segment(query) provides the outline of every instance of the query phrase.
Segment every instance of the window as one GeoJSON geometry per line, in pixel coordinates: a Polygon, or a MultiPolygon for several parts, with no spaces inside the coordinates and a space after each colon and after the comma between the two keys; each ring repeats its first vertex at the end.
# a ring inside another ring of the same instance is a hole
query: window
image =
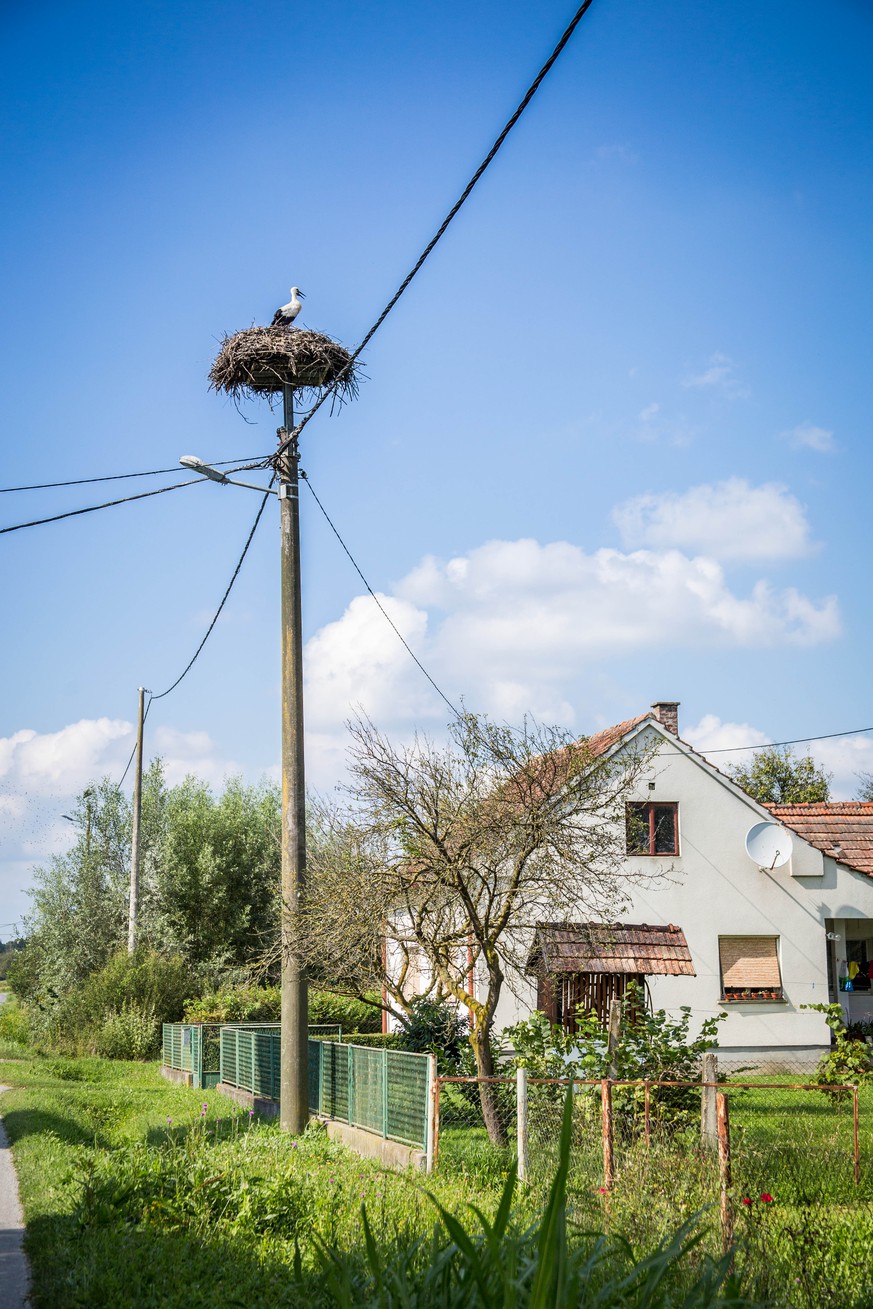
{"type": "Polygon", "coordinates": [[[719,950],[723,1001],[782,1000],[783,995],[778,953],[778,936],[737,936],[719,938],[719,950]]]}
{"type": "Polygon", "coordinates": [[[628,854],[643,855],[675,855],[679,853],[678,842],[678,805],[674,803],[633,803],[626,806],[626,849],[628,854]]]}

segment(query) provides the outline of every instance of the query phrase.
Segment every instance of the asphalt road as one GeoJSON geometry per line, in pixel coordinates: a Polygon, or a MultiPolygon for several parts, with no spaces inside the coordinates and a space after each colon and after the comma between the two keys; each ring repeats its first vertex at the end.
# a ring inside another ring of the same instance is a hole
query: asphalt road
{"type": "MultiPolygon", "coordinates": [[[[9,1141],[0,1119],[0,1309],[24,1309],[29,1285],[29,1267],[23,1247],[24,1227],[23,1216],[18,1195],[18,1185],[9,1141]]],[[[0,1085],[0,1094],[9,1088],[0,1085]]]]}

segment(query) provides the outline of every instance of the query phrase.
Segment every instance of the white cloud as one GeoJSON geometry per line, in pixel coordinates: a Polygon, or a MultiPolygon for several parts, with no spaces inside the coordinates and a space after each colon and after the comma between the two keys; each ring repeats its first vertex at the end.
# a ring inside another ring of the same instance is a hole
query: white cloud
{"type": "Polygon", "coordinates": [[[746,398],[750,393],[749,389],[741,383],[736,376],[735,366],[730,356],[721,352],[714,352],[708,359],[702,372],[690,374],[683,379],[682,384],[685,388],[715,390],[728,397],[735,398],[746,398]]]}
{"type": "MultiPolygon", "coordinates": [[[[759,746],[766,745],[770,738],[761,730],[748,723],[723,722],[716,714],[707,714],[696,724],[682,729],[682,737],[699,752],[706,755],[708,751],[723,750],[732,750],[738,747],[759,746]]],[[[715,756],[713,761],[718,766],[718,758],[726,756],[715,756]]]]}
{"type": "Polygon", "coordinates": [[[832,453],[837,449],[833,431],[815,425],[805,421],[792,429],[783,433],[783,437],[792,445],[798,448],[807,448],[820,453],[832,453]]]}
{"type": "Polygon", "coordinates": [[[733,477],[719,483],[698,485],[684,492],[647,493],[630,499],[612,512],[625,546],[675,547],[702,553],[723,560],[773,560],[800,557],[810,552],[809,527],[803,506],[784,486],[773,482],[753,487],[745,479],[733,477]]]}
{"type": "MultiPolygon", "coordinates": [[[[762,579],[746,595],[732,591],[718,562],[673,550],[624,552],[604,549],[589,554],[569,542],[493,541],[447,561],[427,556],[382,601],[414,651],[444,692],[457,703],[463,692],[472,706],[515,721],[525,712],[574,727],[575,710],[567,692],[601,660],[658,648],[771,647],[814,644],[834,638],[841,628],[836,598],[813,600],[793,588],[775,589],[762,579]]],[[[404,734],[413,722],[442,726],[450,712],[413,663],[369,596],[353,600],[342,618],[320,630],[306,648],[308,765],[315,785],[335,774],[342,752],[343,722],[359,707],[392,734],[404,734]]]]}
{"type": "MultiPolygon", "coordinates": [[[[797,756],[811,755],[817,764],[832,774],[831,799],[851,799],[856,795],[860,785],[858,773],[873,773],[873,735],[858,735],[803,743],[792,748],[797,756]]],[[[731,752],[712,754],[711,763],[725,771],[726,764],[746,763],[754,752],[736,747],[763,746],[774,740],[772,736],[748,723],[723,722],[716,714],[707,714],[695,725],[682,729],[682,738],[705,756],[711,751],[724,750],[731,752]]]]}
{"type": "MultiPolygon", "coordinates": [[[[26,911],[24,891],[29,882],[31,869],[70,847],[76,833],[63,816],[88,784],[105,776],[120,778],[129,757],[134,739],[134,725],[123,720],[103,718],[82,720],[45,734],[26,727],[0,740],[0,820],[3,826],[0,847],[0,897],[7,906],[6,917],[26,911]]],[[[235,767],[222,759],[207,732],[182,732],[164,725],[148,733],[147,757],[162,754],[168,782],[172,785],[190,772],[216,785],[235,767]]]]}

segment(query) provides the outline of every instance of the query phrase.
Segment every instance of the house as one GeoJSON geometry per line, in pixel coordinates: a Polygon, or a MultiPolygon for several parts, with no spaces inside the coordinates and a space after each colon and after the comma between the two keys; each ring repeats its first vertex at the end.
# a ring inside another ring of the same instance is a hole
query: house
{"type": "Polygon", "coordinates": [[[696,1020],[724,1013],[719,1040],[724,1057],[811,1067],[831,1041],[823,1015],[804,1006],[839,1000],[848,1020],[873,1019],[873,991],[865,973],[873,958],[873,803],[848,802],[762,806],[679,736],[678,702],[657,702],[649,712],[593,736],[588,745],[600,755],[645,747],[647,761],[626,809],[627,870],[652,876],[629,880],[630,902],[619,924],[542,922],[528,958],[528,975],[504,989],[494,1023],[497,1031],[540,1007],[570,1028],[577,1003],[603,1011],[611,995],[621,995],[632,977],[645,985],[655,1007],[673,1011],[689,1005],[696,1020]]]}

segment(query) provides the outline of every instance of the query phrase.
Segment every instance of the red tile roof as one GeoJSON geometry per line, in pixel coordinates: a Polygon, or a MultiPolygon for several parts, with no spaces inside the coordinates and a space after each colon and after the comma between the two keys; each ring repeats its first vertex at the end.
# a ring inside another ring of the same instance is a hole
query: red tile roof
{"type": "Polygon", "coordinates": [[[591,972],[621,974],[646,974],[696,975],[684,932],[676,925],[654,926],[643,924],[566,923],[539,923],[536,931],[535,942],[528,961],[528,971],[542,970],[549,975],[564,973],[591,972]]]}
{"type": "Polygon", "coordinates": [[[585,744],[592,755],[596,756],[605,752],[627,733],[647,719],[655,720],[654,714],[649,712],[604,729],[587,738],[585,744]]]}
{"type": "Polygon", "coordinates": [[[873,802],[852,802],[767,805],[773,816],[816,848],[857,871],[873,876],[873,802]]]}

